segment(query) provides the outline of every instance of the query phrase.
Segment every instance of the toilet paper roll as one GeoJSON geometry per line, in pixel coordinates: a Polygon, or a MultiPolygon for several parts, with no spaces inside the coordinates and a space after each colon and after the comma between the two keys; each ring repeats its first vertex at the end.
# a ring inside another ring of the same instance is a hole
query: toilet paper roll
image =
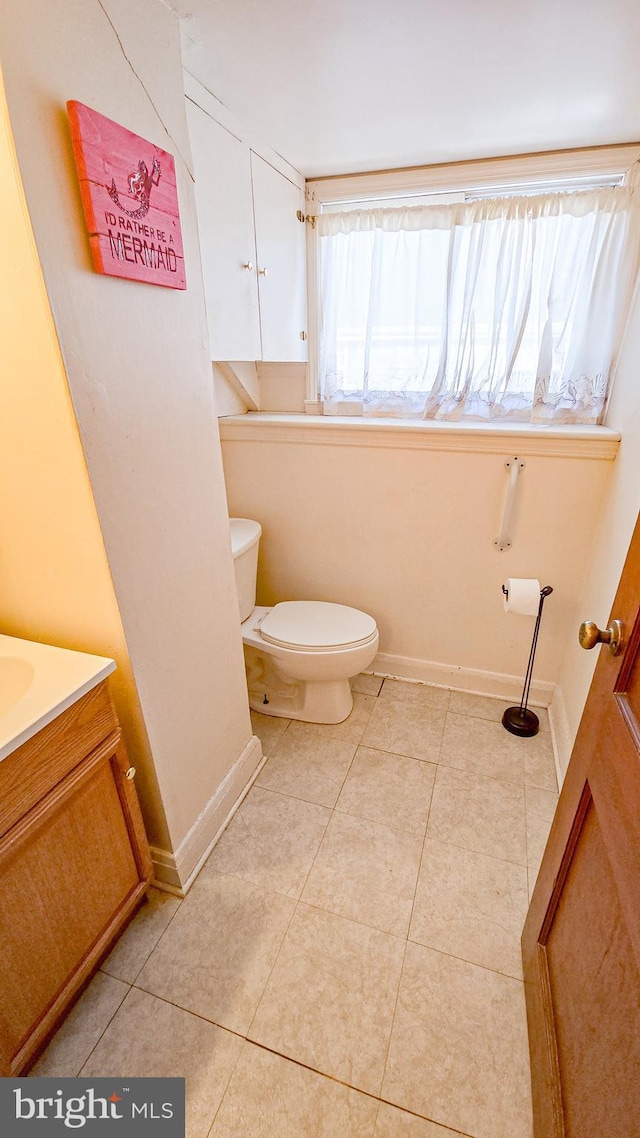
{"type": "Polygon", "coordinates": [[[540,595],[541,589],[539,580],[535,579],[513,578],[507,578],[503,587],[506,592],[504,599],[504,611],[533,617],[537,615],[540,602],[540,595]]]}

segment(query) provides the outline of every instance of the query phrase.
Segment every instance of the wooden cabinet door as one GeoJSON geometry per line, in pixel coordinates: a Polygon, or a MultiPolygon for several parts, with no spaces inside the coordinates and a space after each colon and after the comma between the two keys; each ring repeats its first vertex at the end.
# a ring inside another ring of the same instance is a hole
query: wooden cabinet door
{"type": "Polygon", "coordinates": [[[535,1138],[636,1138],[640,1133],[640,811],[640,525],[638,521],[610,618],[624,622],[623,653],[614,656],[602,646],[522,936],[532,1073],[535,1138]]]}
{"type": "Polygon", "coordinates": [[[307,357],[307,346],[300,334],[306,332],[306,297],[305,254],[306,244],[305,223],[298,220],[297,211],[305,212],[304,192],[252,151],[251,161],[258,270],[260,315],[262,338],[262,357],[263,361],[284,362],[304,361],[307,357]]]}
{"type": "Polygon", "coordinates": [[[0,1046],[3,1075],[22,1070],[95,966],[121,926],[138,903],[150,878],[151,864],[135,792],[123,773],[128,766],[125,752],[117,737],[109,738],[0,838],[0,953],[2,960],[0,982],[0,1046]]]}
{"type": "Polygon", "coordinates": [[[261,359],[261,349],[250,158],[248,147],[214,120],[196,104],[186,99],[187,118],[195,172],[195,192],[211,356],[214,361],[254,361],[261,359]]]}

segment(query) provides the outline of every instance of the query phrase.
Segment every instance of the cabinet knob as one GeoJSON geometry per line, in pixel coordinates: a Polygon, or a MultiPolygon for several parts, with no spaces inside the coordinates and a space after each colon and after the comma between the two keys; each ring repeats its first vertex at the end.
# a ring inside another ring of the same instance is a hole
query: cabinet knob
{"type": "Polygon", "coordinates": [[[125,777],[129,780],[134,780],[136,773],[136,769],[134,766],[130,766],[125,773],[125,777]]]}
{"type": "Polygon", "coordinates": [[[242,263],[242,268],[249,271],[253,270],[253,262],[249,261],[242,263]]]}
{"type": "Polygon", "coordinates": [[[300,334],[300,338],[302,341],[306,341],[308,337],[306,331],[301,331],[300,334]]]}
{"type": "Polygon", "coordinates": [[[258,271],[259,275],[263,275],[265,277],[269,276],[268,275],[268,271],[267,267],[263,267],[265,268],[259,268],[258,271]]]}

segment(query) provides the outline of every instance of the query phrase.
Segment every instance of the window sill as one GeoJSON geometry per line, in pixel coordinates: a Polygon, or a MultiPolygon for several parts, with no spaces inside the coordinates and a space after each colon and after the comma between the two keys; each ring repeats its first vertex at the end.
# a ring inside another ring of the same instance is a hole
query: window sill
{"type": "Polygon", "coordinates": [[[268,441],[281,444],[319,445],[498,453],[512,452],[515,446],[530,456],[590,458],[613,461],[616,456],[621,436],[619,432],[603,426],[571,425],[548,426],[517,423],[490,423],[466,422],[462,423],[384,418],[378,419],[356,419],[348,417],[249,412],[245,414],[223,417],[218,420],[222,441],[268,441]]]}

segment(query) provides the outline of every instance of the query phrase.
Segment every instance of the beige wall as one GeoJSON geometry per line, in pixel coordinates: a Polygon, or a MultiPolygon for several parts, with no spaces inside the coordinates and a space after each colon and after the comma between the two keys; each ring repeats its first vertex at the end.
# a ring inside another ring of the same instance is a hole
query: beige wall
{"type": "Polygon", "coordinates": [[[597,659],[598,651],[587,652],[580,650],[575,633],[582,620],[595,619],[601,628],[606,626],[611,609],[640,506],[640,293],[638,293],[621,353],[607,419],[608,425],[622,432],[620,450],[598,519],[593,545],[589,552],[584,585],[574,600],[571,623],[573,635],[568,639],[558,678],[558,688],[552,710],[559,742],[561,770],[566,768],[597,659]]]}
{"type": "Polygon", "coordinates": [[[361,608],[375,616],[380,630],[380,649],[395,671],[476,689],[517,694],[518,687],[503,678],[524,675],[533,628],[532,619],[504,613],[501,584],[506,576],[536,577],[555,589],[546,605],[535,675],[550,686],[557,681],[573,618],[573,598],[580,592],[594,536],[600,502],[611,474],[612,461],[570,457],[545,457],[528,454],[526,439],[518,443],[516,452],[525,459],[512,550],[500,554],[495,549],[507,479],[504,463],[514,444],[505,439],[503,455],[422,449],[397,449],[392,435],[387,448],[325,445],[319,442],[231,441],[223,419],[221,426],[230,514],[257,518],[263,525],[259,579],[259,602],[268,604],[287,598],[328,599],[361,608]]]}
{"type": "Polygon", "coordinates": [[[166,815],[172,851],[189,841],[251,739],[207,336],[190,155],[185,119],[178,20],[161,0],[19,0],[10,0],[0,8],[0,50],[16,147],[41,263],[62,350],[92,486],[166,815]],[[109,278],[92,271],[72,154],[64,102],[76,98],[172,152],[175,158],[188,288],[183,292],[109,278]]]}
{"type": "Polygon", "coordinates": [[[0,342],[2,346],[0,440],[0,530],[3,539],[0,560],[0,619],[3,633],[113,657],[119,668],[110,681],[131,760],[138,770],[138,785],[151,841],[166,845],[167,831],[122,626],[51,313],[19,175],[3,87],[0,78],[0,179],[3,225],[3,268],[0,311],[0,342]]]}
{"type": "MultiPolygon", "coordinates": [[[[256,387],[253,407],[249,407],[246,393],[239,392],[237,383],[233,386],[229,381],[229,375],[224,373],[216,363],[212,364],[217,413],[221,417],[243,414],[248,410],[258,409],[267,412],[284,412],[298,414],[305,412],[307,369],[307,363],[273,363],[256,362],[255,367],[256,387]]],[[[233,364],[234,368],[248,367],[246,364],[233,364]]]]}
{"type": "Polygon", "coordinates": [[[293,413],[304,413],[307,394],[307,363],[276,364],[272,363],[258,363],[257,368],[260,396],[260,409],[266,411],[285,411],[293,413]]]}

